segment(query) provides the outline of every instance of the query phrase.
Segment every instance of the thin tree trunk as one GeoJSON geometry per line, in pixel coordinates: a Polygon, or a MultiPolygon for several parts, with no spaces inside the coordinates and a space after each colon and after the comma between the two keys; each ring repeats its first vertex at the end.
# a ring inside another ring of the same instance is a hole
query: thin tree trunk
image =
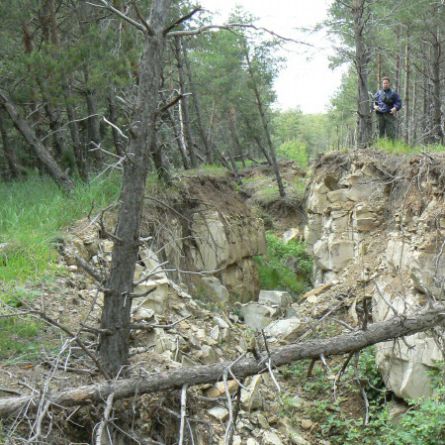
{"type": "Polygon", "coordinates": [[[236,149],[236,157],[240,159],[244,168],[245,168],[245,161],[243,153],[243,150],[239,139],[236,124],[236,112],[234,108],[232,107],[229,112],[229,125],[230,131],[234,145],[236,149]]]}
{"type": "Polygon", "coordinates": [[[372,125],[370,109],[370,104],[368,94],[368,72],[369,52],[366,46],[365,39],[365,30],[366,22],[364,17],[365,11],[365,0],[353,0],[351,8],[352,10],[354,24],[355,46],[356,51],[354,60],[358,78],[358,100],[357,107],[358,123],[357,127],[358,131],[357,144],[359,148],[368,148],[371,142],[371,133],[372,125]]]}
{"type": "Polygon", "coordinates": [[[206,135],[203,125],[201,115],[202,115],[201,110],[199,98],[193,79],[193,75],[190,64],[187,54],[186,44],[183,39],[182,44],[183,58],[185,63],[190,90],[193,98],[192,102],[194,106],[198,130],[204,149],[206,158],[206,162],[210,164],[213,163],[213,152],[209,141],[206,135]]]}
{"type": "Polygon", "coordinates": [[[417,130],[418,124],[417,120],[416,111],[418,107],[418,95],[417,76],[415,70],[413,74],[412,93],[412,109],[410,127],[410,140],[412,145],[417,145],[417,130]]]}
{"type": "Polygon", "coordinates": [[[25,119],[21,118],[15,105],[4,92],[0,90],[0,101],[5,108],[14,124],[31,147],[38,158],[46,168],[51,176],[60,187],[66,191],[71,191],[74,187],[74,185],[70,178],[63,172],[57,163],[48,151],[46,147],[40,142],[32,128],[25,119]]]}
{"type": "Polygon", "coordinates": [[[104,305],[101,322],[101,328],[110,331],[110,334],[102,336],[99,349],[101,361],[107,372],[113,376],[117,375],[128,359],[131,300],[134,272],[140,243],[139,238],[139,229],[142,213],[149,157],[156,144],[156,124],[158,113],[158,92],[160,87],[165,41],[164,28],[169,12],[170,0],[153,0],[148,24],[153,33],[146,32],[143,53],[140,65],[140,72],[137,101],[133,121],[130,132],[130,141],[124,166],[123,181],[120,199],[121,204],[115,236],[117,240],[113,249],[111,270],[104,295],[104,305]]]}
{"type": "Polygon", "coordinates": [[[253,129],[249,121],[246,117],[243,118],[244,122],[256,144],[259,150],[259,152],[263,154],[268,164],[268,165],[272,167],[272,161],[266,149],[262,143],[259,137],[257,132],[253,129]]]}
{"type": "Polygon", "coordinates": [[[4,124],[4,113],[2,109],[0,109],[0,133],[3,147],[3,151],[9,171],[10,177],[14,179],[19,177],[23,168],[19,166],[19,164],[13,148],[10,145],[8,136],[7,131],[4,124]]]}
{"type": "Polygon", "coordinates": [[[377,79],[377,89],[379,89],[381,85],[382,81],[382,56],[380,52],[380,50],[377,55],[376,77],[377,79]]]}
{"type": "Polygon", "coordinates": [[[405,54],[405,84],[404,91],[405,95],[404,100],[404,108],[405,112],[404,119],[404,140],[408,145],[410,142],[410,111],[411,113],[410,94],[411,71],[410,56],[411,50],[410,46],[410,42],[409,27],[406,31],[405,54]]]}
{"type": "Polygon", "coordinates": [[[396,26],[396,62],[395,81],[394,83],[396,91],[400,91],[401,79],[401,58],[400,54],[401,50],[401,26],[400,24],[396,26]]]}
{"type": "Polygon", "coordinates": [[[432,37],[433,38],[432,45],[433,52],[432,71],[433,93],[433,136],[436,142],[443,144],[444,140],[444,134],[442,128],[441,98],[441,49],[440,30],[438,25],[432,37]]]}
{"type": "Polygon", "coordinates": [[[77,122],[77,118],[75,110],[71,102],[71,89],[68,82],[64,82],[62,86],[68,118],[68,124],[73,145],[73,150],[78,172],[80,177],[84,182],[88,182],[88,170],[87,166],[85,148],[80,136],[79,127],[77,122]]]}
{"type": "MultiPolygon", "coordinates": [[[[192,136],[188,106],[188,97],[186,96],[181,98],[179,105],[180,107],[181,125],[190,159],[191,165],[194,169],[198,165],[195,152],[195,148],[192,136]]],[[[185,94],[186,90],[185,85],[185,77],[183,63],[183,53],[180,37],[176,36],[174,39],[174,49],[178,72],[180,92],[180,94],[185,94]]]]}
{"type": "Polygon", "coordinates": [[[258,89],[249,54],[247,46],[245,44],[244,49],[245,55],[248,71],[251,81],[252,86],[255,96],[258,110],[269,150],[270,160],[271,160],[278,187],[279,193],[282,198],[286,196],[284,187],[278,165],[275,148],[272,142],[271,136],[266,117],[265,112],[260,93],[258,89]]]}
{"type": "MultiPolygon", "coordinates": [[[[177,127],[177,124],[173,116],[170,107],[165,111],[164,115],[168,121],[173,132],[175,140],[176,141],[181,158],[183,166],[186,170],[190,168],[190,164],[187,156],[186,147],[184,146],[183,139],[181,136],[180,131],[177,127]]],[[[163,93],[161,93],[162,98],[165,102],[165,99],[163,93]]]]}
{"type": "MultiPolygon", "coordinates": [[[[388,320],[371,324],[364,330],[358,330],[334,337],[290,344],[270,350],[270,358],[264,352],[258,361],[255,357],[247,357],[233,361],[227,361],[215,364],[184,367],[171,371],[157,372],[149,374],[141,374],[140,377],[82,386],[64,390],[48,395],[48,402],[52,403],[53,408],[69,407],[103,402],[110,394],[114,394],[114,400],[133,397],[148,393],[154,393],[181,388],[185,385],[195,385],[213,383],[219,380],[228,369],[238,379],[257,374],[268,372],[268,367],[263,365],[269,358],[273,368],[289,364],[303,359],[319,359],[321,355],[326,357],[356,352],[375,344],[429,330],[443,323],[445,318],[445,306],[436,305],[425,312],[416,314],[397,316],[388,320]]],[[[12,397],[0,399],[0,416],[4,417],[26,407],[30,411],[35,411],[39,404],[41,394],[35,394],[28,396],[12,397]]]]}
{"type": "MultiPolygon", "coordinates": [[[[112,135],[116,153],[119,156],[123,157],[125,153],[124,152],[124,147],[119,133],[116,128],[112,127],[112,135]]],[[[117,117],[116,108],[114,100],[114,91],[108,95],[108,99],[109,119],[111,123],[117,125],[117,117]]]]}

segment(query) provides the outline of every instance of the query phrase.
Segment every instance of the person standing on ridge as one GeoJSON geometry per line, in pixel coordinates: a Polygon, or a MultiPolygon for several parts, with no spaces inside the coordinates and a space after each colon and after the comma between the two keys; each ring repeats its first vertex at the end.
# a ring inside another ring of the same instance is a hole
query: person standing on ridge
{"type": "Polygon", "coordinates": [[[401,99],[398,93],[390,88],[390,81],[389,77],[383,77],[382,82],[382,89],[377,91],[374,97],[374,110],[378,116],[379,135],[380,139],[386,136],[389,140],[394,140],[396,135],[396,114],[401,108],[402,104],[401,99]]]}

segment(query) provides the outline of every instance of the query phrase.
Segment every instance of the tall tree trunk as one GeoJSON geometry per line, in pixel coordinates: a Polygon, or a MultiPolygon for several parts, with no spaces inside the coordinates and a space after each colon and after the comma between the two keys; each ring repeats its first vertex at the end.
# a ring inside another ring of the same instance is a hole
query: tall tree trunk
{"type": "Polygon", "coordinates": [[[31,147],[38,158],[46,168],[51,176],[60,187],[66,191],[70,191],[75,187],[71,180],[62,170],[43,144],[40,141],[32,128],[25,119],[21,118],[14,103],[10,99],[4,92],[0,90],[0,102],[5,108],[14,124],[31,147]]]}
{"type": "Polygon", "coordinates": [[[207,137],[203,125],[202,120],[202,116],[199,98],[195,85],[193,78],[193,74],[191,68],[187,53],[186,43],[183,39],[182,44],[183,57],[185,64],[187,73],[188,81],[193,100],[192,101],[195,111],[196,121],[200,138],[204,147],[206,162],[210,164],[213,163],[213,151],[210,142],[207,137]]]}
{"type": "Polygon", "coordinates": [[[71,102],[71,88],[68,82],[63,82],[62,86],[68,118],[68,124],[73,145],[73,150],[75,158],[77,169],[80,177],[84,182],[88,182],[88,171],[86,159],[85,147],[81,139],[75,110],[71,102]]]}
{"type": "MultiPolygon", "coordinates": [[[[190,164],[187,155],[187,151],[182,137],[179,130],[176,122],[169,107],[164,113],[165,119],[167,119],[173,132],[175,140],[176,141],[181,158],[183,166],[186,170],[190,168],[190,164]]],[[[163,93],[161,91],[161,96],[164,101],[166,101],[163,93]]]]}
{"type": "Polygon", "coordinates": [[[236,151],[236,157],[240,159],[243,165],[244,168],[245,166],[245,161],[241,144],[239,140],[236,124],[236,110],[232,107],[229,112],[229,125],[230,131],[232,138],[236,151]]]}
{"type": "MultiPolygon", "coordinates": [[[[186,96],[181,98],[179,105],[180,107],[181,125],[190,159],[191,165],[194,169],[198,165],[196,157],[194,144],[192,136],[188,106],[188,97],[186,96]]],[[[178,72],[180,92],[180,94],[185,94],[186,90],[185,85],[185,78],[182,46],[180,37],[176,36],[174,39],[174,49],[178,72]]]]}
{"type": "Polygon", "coordinates": [[[4,112],[0,107],[0,133],[3,147],[3,151],[9,171],[10,177],[14,179],[19,177],[21,173],[22,169],[19,165],[17,158],[13,149],[10,145],[8,136],[6,128],[4,124],[4,112]]]}
{"type": "Polygon", "coordinates": [[[382,81],[382,56],[380,52],[380,50],[377,54],[376,74],[377,84],[377,89],[379,89],[381,85],[382,81]]]}
{"type": "Polygon", "coordinates": [[[88,148],[93,151],[94,155],[93,156],[96,162],[96,167],[100,168],[102,164],[103,158],[101,151],[97,149],[99,148],[101,142],[100,127],[100,123],[98,114],[97,101],[97,97],[96,92],[88,87],[88,74],[85,75],[86,84],[87,84],[85,92],[84,92],[88,115],[87,126],[88,148]]]}
{"type": "Polygon", "coordinates": [[[354,24],[355,48],[355,58],[354,60],[358,78],[358,101],[357,105],[358,123],[357,127],[358,131],[357,144],[359,148],[364,148],[369,147],[371,140],[371,133],[372,125],[370,109],[370,104],[368,94],[368,72],[369,52],[366,46],[365,39],[365,29],[366,23],[365,16],[365,6],[366,0],[353,0],[351,6],[354,24]]]}
{"type": "Polygon", "coordinates": [[[412,93],[412,105],[411,120],[409,125],[410,131],[410,135],[409,139],[410,139],[412,145],[417,145],[417,130],[418,124],[417,120],[416,111],[418,107],[418,97],[417,76],[415,71],[413,72],[412,93]]]}
{"type": "Polygon", "coordinates": [[[130,141],[124,166],[123,181],[120,199],[121,204],[115,236],[117,240],[113,249],[111,270],[104,295],[104,307],[100,326],[111,333],[102,336],[100,343],[100,357],[104,367],[110,375],[115,376],[127,362],[129,346],[129,328],[134,272],[140,243],[139,238],[139,229],[142,212],[150,151],[156,145],[156,123],[158,112],[158,92],[160,87],[165,41],[164,29],[170,6],[170,0],[153,0],[148,23],[153,33],[145,32],[144,47],[140,67],[137,102],[134,115],[134,119],[130,132],[130,141]]]}
{"type": "Polygon", "coordinates": [[[404,108],[405,112],[404,117],[404,140],[408,145],[410,142],[410,114],[411,110],[410,95],[411,69],[410,56],[411,51],[410,44],[410,39],[409,30],[408,26],[406,31],[405,54],[405,76],[404,99],[404,108]]]}
{"type": "Polygon", "coordinates": [[[441,54],[442,48],[439,24],[432,36],[432,47],[433,51],[432,70],[433,96],[433,138],[442,145],[444,141],[444,135],[442,127],[441,98],[441,54]]]}
{"type": "Polygon", "coordinates": [[[394,84],[396,91],[400,91],[401,81],[401,54],[400,56],[401,50],[401,26],[399,23],[396,27],[396,64],[395,79],[394,84]]]}
{"type": "Polygon", "coordinates": [[[282,198],[286,196],[284,187],[278,165],[275,148],[272,142],[271,136],[263,104],[259,90],[256,81],[255,75],[252,66],[247,45],[245,43],[244,47],[244,51],[249,75],[256,100],[256,103],[269,150],[270,159],[272,164],[278,187],[279,193],[282,198]]]}
{"type": "MultiPolygon", "coordinates": [[[[119,156],[124,156],[124,148],[121,137],[118,132],[116,128],[112,127],[112,135],[116,153],[119,156]]],[[[108,96],[108,101],[109,119],[111,123],[117,125],[117,117],[116,108],[114,100],[114,90],[108,96]]]]}
{"type": "MultiPolygon", "coordinates": [[[[431,139],[430,131],[431,123],[431,105],[432,101],[430,83],[430,78],[429,74],[430,68],[430,57],[425,57],[423,65],[423,103],[422,124],[423,132],[422,136],[422,140],[430,141],[431,139]]],[[[428,51],[428,46],[424,43],[423,50],[424,54],[428,54],[431,55],[431,47],[428,51]]]]}

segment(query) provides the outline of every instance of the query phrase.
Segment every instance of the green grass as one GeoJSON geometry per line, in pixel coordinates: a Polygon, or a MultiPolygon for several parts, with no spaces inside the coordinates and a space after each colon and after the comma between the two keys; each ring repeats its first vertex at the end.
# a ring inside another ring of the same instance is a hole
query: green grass
{"type": "Polygon", "coordinates": [[[222,177],[227,175],[229,171],[226,167],[220,165],[212,164],[203,164],[196,168],[183,171],[180,172],[181,176],[195,176],[199,177],[201,175],[205,175],[218,177],[222,177]]]}
{"type": "Polygon", "coordinates": [[[40,348],[42,345],[40,335],[42,331],[42,323],[36,321],[28,317],[13,317],[9,318],[4,318],[0,319],[0,359],[2,363],[14,361],[14,362],[27,361],[32,360],[38,357],[40,353],[40,348]]]}
{"type": "Polygon", "coordinates": [[[387,152],[393,154],[413,154],[425,152],[431,153],[440,152],[445,152],[445,146],[438,144],[421,145],[413,146],[407,144],[399,139],[392,141],[383,137],[383,139],[379,139],[373,144],[373,148],[387,152]]]}
{"type": "Polygon", "coordinates": [[[288,242],[287,244],[271,232],[266,232],[267,251],[265,255],[256,258],[260,280],[261,289],[272,290],[286,290],[296,296],[304,292],[310,288],[310,277],[312,270],[312,263],[303,243],[293,240],[288,242]]]}
{"type": "Polygon", "coordinates": [[[87,215],[94,208],[93,213],[113,201],[117,196],[120,185],[117,177],[106,178],[88,185],[78,184],[75,189],[69,196],[62,193],[50,179],[41,177],[30,177],[25,181],[4,184],[0,184],[0,199],[2,203],[0,210],[0,242],[5,244],[0,250],[0,281],[6,283],[11,282],[22,283],[28,280],[33,280],[54,272],[57,257],[53,242],[60,234],[62,230],[74,221],[87,215]]]}

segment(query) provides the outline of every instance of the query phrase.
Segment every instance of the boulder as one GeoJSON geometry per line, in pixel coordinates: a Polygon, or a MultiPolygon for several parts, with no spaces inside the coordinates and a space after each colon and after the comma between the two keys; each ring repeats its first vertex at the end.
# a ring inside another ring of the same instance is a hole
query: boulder
{"type": "Polygon", "coordinates": [[[200,280],[204,288],[199,291],[206,294],[206,301],[210,301],[218,305],[223,306],[229,301],[229,292],[225,286],[221,282],[217,277],[213,276],[205,276],[200,280]]]}
{"type": "Polygon", "coordinates": [[[290,318],[274,321],[264,328],[264,332],[266,336],[271,337],[278,338],[276,339],[291,341],[295,339],[301,332],[300,328],[302,324],[300,318],[290,318]]]}
{"type": "Polygon", "coordinates": [[[241,314],[246,324],[253,329],[258,330],[265,328],[273,319],[278,317],[279,313],[277,309],[254,302],[242,306],[241,310],[241,314]]]}
{"type": "Polygon", "coordinates": [[[261,290],[258,299],[258,303],[275,307],[286,308],[292,304],[292,298],[290,294],[286,291],[272,290],[261,290]]]}
{"type": "Polygon", "coordinates": [[[263,437],[263,444],[266,445],[284,445],[282,441],[276,433],[272,431],[265,431],[263,437]]]}

